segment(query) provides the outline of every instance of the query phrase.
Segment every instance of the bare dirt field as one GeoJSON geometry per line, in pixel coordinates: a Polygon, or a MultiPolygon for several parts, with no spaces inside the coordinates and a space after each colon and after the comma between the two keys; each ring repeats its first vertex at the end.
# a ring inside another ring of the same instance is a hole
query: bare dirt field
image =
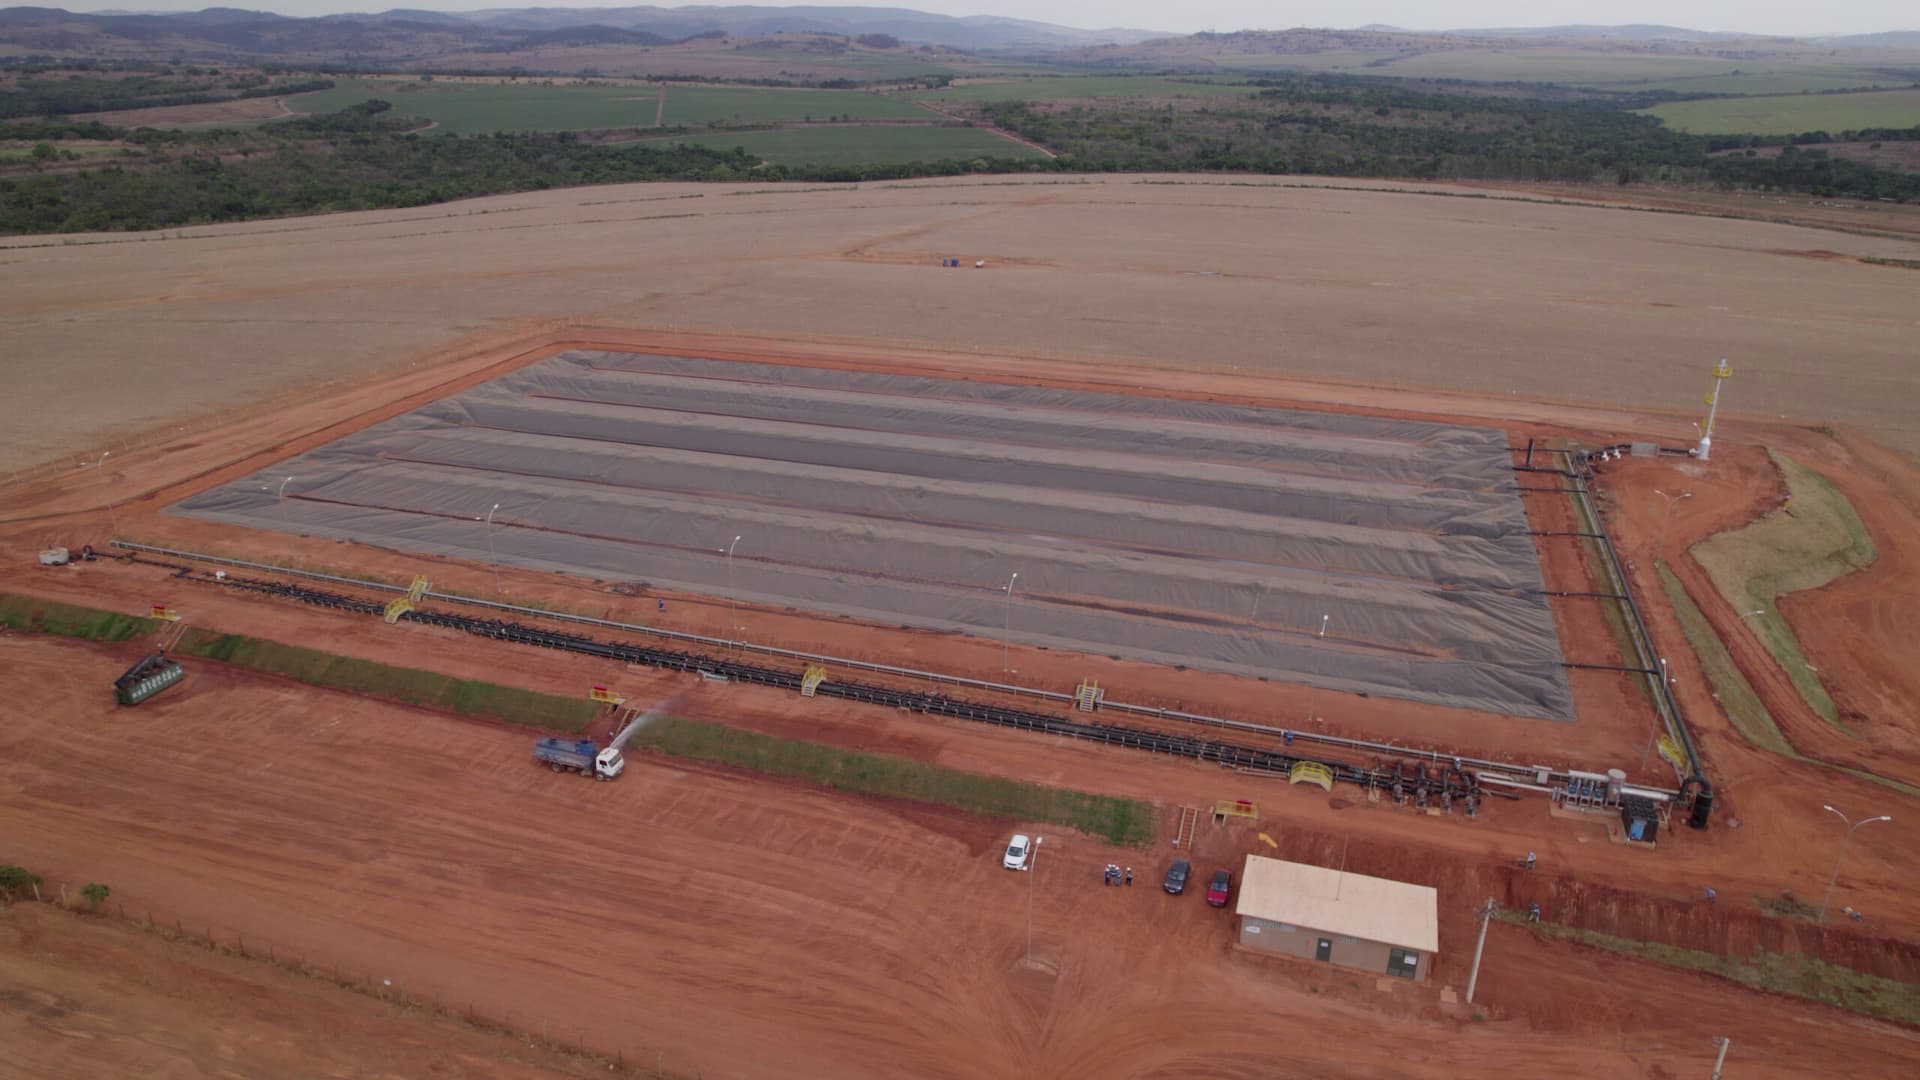
{"type": "Polygon", "coordinates": [[[607,1075],[605,1065],[528,1047],[523,1035],[484,1031],[345,989],[320,978],[301,976],[249,959],[174,941],[129,925],[117,916],[80,917],[43,904],[22,903],[0,909],[0,1039],[7,1047],[9,1075],[35,1077],[124,1075],[145,1077],[260,1076],[414,1077],[434,1075],[499,1078],[607,1075]]]}
{"type": "Polygon", "coordinates": [[[76,115],[75,122],[97,121],[112,126],[129,128],[148,127],[165,129],[236,124],[253,124],[266,120],[292,114],[280,97],[252,97],[185,105],[161,106],[76,115]]]}
{"type": "MultiPolygon", "coordinates": [[[[1920,1036],[1901,1028],[1495,928],[1481,980],[1488,1021],[1474,1022],[1439,995],[1462,984],[1468,949],[1444,945],[1435,985],[1381,987],[1374,978],[1236,954],[1225,914],[1151,887],[1159,858],[1050,834],[1033,878],[1001,871],[994,853],[1011,825],[641,758],[611,786],[554,776],[528,760],[527,735],[198,665],[187,683],[136,711],[113,707],[98,687],[126,650],[11,637],[0,642],[6,672],[0,818],[12,850],[52,881],[108,880],[134,919],[146,915],[391,980],[414,996],[460,999],[607,1053],[701,1075],[1270,1075],[1278,1067],[1321,1076],[1450,1076],[1491,1057],[1560,1058],[1570,1076],[1686,1074],[1705,1067],[1715,1035],[1731,1035],[1751,1076],[1816,1076],[1844,1061],[1849,1075],[1898,1077],[1920,1053],[1920,1036]],[[1150,869],[1143,889],[1102,889],[1097,868],[1117,857],[1150,869]],[[70,768],[69,733],[110,727],[115,737],[93,743],[85,776],[70,768]],[[1028,889],[1033,892],[1034,965],[1024,963],[1028,889]],[[1275,1039],[1275,1030],[1316,1031],[1315,1039],[1275,1039]]],[[[1290,791],[1256,828],[1282,836],[1288,853],[1321,857],[1350,829],[1352,868],[1448,882],[1442,940],[1468,938],[1477,891],[1577,902],[1578,884],[1556,872],[1533,878],[1426,845],[1469,829],[1290,791]]],[[[1062,782],[1155,787],[1193,799],[1219,784],[1207,772],[1087,746],[1050,759],[1062,782]]],[[[114,1072],[147,1051],[128,1042],[56,1043],[37,1030],[29,1052],[64,1066],[114,1072]]],[[[1249,830],[1206,830],[1195,857],[1226,862],[1257,845],[1249,830]]],[[[61,990],[75,981],[65,962],[41,960],[23,973],[32,1003],[61,990]]],[[[1681,902],[1698,932],[1735,934],[1756,920],[1681,902]]],[[[1594,850],[1623,883],[1671,868],[1633,853],[1594,850]]],[[[1891,901],[1897,870],[1863,859],[1858,887],[1891,901]]],[[[1499,834],[1537,817],[1537,805],[1487,815],[1499,834]]],[[[443,1048],[453,1039],[415,1031],[398,1037],[443,1048]]],[[[1542,847],[1556,867],[1581,845],[1542,847]]],[[[118,994],[144,1009],[176,982],[153,994],[118,994]]]]}
{"type": "MultiPolygon", "coordinates": [[[[639,186],[497,199],[434,209],[188,231],[179,236],[0,242],[0,329],[10,334],[6,450],[19,464],[90,447],[94,456],[14,476],[0,514],[0,590],[133,613],[166,602],[198,626],[568,695],[600,682],[694,718],[1177,807],[1245,796],[1261,804],[1256,826],[1203,829],[1196,858],[1230,865],[1272,835],[1282,855],[1435,885],[1442,899],[1435,986],[1398,986],[1234,953],[1222,914],[1153,889],[1165,847],[1123,852],[1061,832],[1030,879],[1000,871],[993,853],[1016,823],[897,805],[652,758],[610,786],[552,776],[526,759],[530,734],[195,663],[187,682],[135,711],[112,707],[106,683],[146,647],[0,637],[0,852],[58,881],[105,880],[128,906],[281,947],[566,1030],[599,1052],[709,1075],[1455,1075],[1488,1062],[1552,1060],[1572,1076],[1704,1073],[1718,1034],[1733,1037],[1744,1075],[1910,1075],[1920,1052],[1913,1030],[1495,927],[1476,1022],[1442,991],[1464,986],[1476,902],[1542,903],[1553,922],[1728,954],[1807,954],[1910,982],[1920,979],[1920,831],[1882,826],[1853,843],[1834,898],[1868,918],[1827,928],[1763,913],[1761,898],[1820,899],[1838,830],[1820,804],[1911,818],[1910,800],[1868,780],[1756,750],[1731,728],[1663,602],[1648,617],[1720,798],[1712,830],[1671,829],[1653,853],[1608,843],[1602,827],[1548,817],[1544,800],[1495,801],[1473,822],[1132,752],[672,675],[245,595],[114,560],[43,570],[33,552],[115,536],[437,587],[674,629],[992,680],[1004,669],[998,640],[854,622],[717,597],[489,565],[161,514],[162,509],[568,348],[610,348],[1483,425],[1525,439],[1686,441],[1708,361],[1729,354],[1738,370],[1712,462],[1621,460],[1603,472],[1602,496],[1642,600],[1660,597],[1653,556],[1672,562],[1800,753],[1909,780],[1920,775],[1914,593],[1920,482],[1911,417],[1911,272],[1858,260],[1914,257],[1916,240],[1665,214],[1347,190],[1130,179],[961,182],[808,191],[639,186]],[[1781,602],[1857,735],[1848,737],[1808,712],[1683,550],[1778,503],[1768,446],[1827,474],[1856,505],[1882,555],[1870,569],[1781,602]],[[1147,889],[1101,890],[1097,868],[1117,858],[1147,869],[1147,889]],[[1661,489],[1694,492],[1667,524],[1661,489]],[[1024,965],[1028,885],[1037,965],[1024,965]],[[1541,872],[1511,866],[1534,848],[1541,872]]],[[[1518,762],[1622,766],[1639,780],[1673,782],[1658,758],[1642,764],[1652,716],[1642,689],[1620,672],[1570,672],[1576,723],[1543,722],[1015,645],[1005,663],[1022,682],[1064,691],[1089,676],[1123,699],[1518,762]]],[[[1569,660],[1619,663],[1611,628],[1592,599],[1563,597],[1550,610],[1569,660]]],[[[138,1062],[125,1044],[50,1045],[38,1031],[34,1059],[122,1072],[138,1062]]],[[[1572,540],[1544,536],[1537,547],[1549,589],[1600,587],[1572,540]]],[[[1535,529],[1574,528],[1564,494],[1524,495],[1535,529]]],[[[19,976],[38,986],[65,977],[57,960],[19,976]]]]}
{"type": "MultiPolygon", "coordinates": [[[[1728,393],[1733,414],[1852,424],[1910,453],[1920,449],[1911,413],[1914,272],[1858,258],[1920,259],[1920,240],[1676,214],[1386,192],[1355,183],[1331,189],[1184,177],[966,179],[805,189],[744,185],[636,185],[505,196],[433,207],[142,234],[0,240],[0,328],[8,342],[0,466],[101,450],[140,431],[332,379],[350,378],[439,355],[450,342],[514,338],[543,325],[593,324],[833,339],[1101,362],[1110,372],[1151,365],[1205,373],[1254,372],[1636,406],[1692,416],[1713,361],[1728,356],[1738,373],[1728,393]]],[[[1859,211],[1858,217],[1893,219],[1906,207],[1859,211]]]]}

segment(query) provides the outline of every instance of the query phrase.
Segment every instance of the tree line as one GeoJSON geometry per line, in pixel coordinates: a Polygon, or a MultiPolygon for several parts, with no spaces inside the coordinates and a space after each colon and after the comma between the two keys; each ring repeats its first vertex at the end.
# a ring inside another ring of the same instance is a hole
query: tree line
{"type": "MultiPolygon", "coordinates": [[[[1329,76],[1261,80],[1264,88],[1245,100],[1210,98],[1197,107],[1148,98],[1094,106],[1008,101],[980,105],[985,120],[1056,151],[1055,167],[1073,171],[1211,171],[1423,179],[1484,179],[1628,184],[1645,181],[1789,191],[1903,201],[1920,198],[1920,175],[1887,170],[1815,150],[1772,156],[1721,154],[1738,148],[1807,145],[1833,141],[1825,132],[1806,137],[1708,136],[1682,133],[1629,109],[1647,103],[1638,99],[1556,91],[1550,96],[1426,89],[1392,80],[1329,76]]],[[[1920,138],[1918,127],[1843,133],[1876,139],[1920,138]]]]}

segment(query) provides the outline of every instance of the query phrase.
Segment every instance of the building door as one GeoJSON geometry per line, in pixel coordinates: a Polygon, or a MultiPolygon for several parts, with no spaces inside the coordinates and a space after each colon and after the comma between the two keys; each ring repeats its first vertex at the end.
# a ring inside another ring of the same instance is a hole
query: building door
{"type": "Polygon", "coordinates": [[[1420,952],[1395,948],[1391,950],[1387,970],[1388,974],[1409,979],[1417,978],[1420,952]]]}
{"type": "Polygon", "coordinates": [[[1319,938],[1317,943],[1315,960],[1322,961],[1330,961],[1332,941],[1326,938],[1319,938]]]}

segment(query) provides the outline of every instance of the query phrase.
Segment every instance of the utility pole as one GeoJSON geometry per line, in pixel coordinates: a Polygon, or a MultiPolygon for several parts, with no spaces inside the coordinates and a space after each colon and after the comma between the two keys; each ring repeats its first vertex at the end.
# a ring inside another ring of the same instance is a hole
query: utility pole
{"type": "Polygon", "coordinates": [[[1010,646],[1009,642],[1010,626],[1010,608],[1018,573],[1013,572],[1005,589],[1006,595],[1006,601],[1003,611],[1003,673],[1010,672],[1010,646]]]}
{"type": "MultiPolygon", "coordinates": [[[[1308,725],[1310,726],[1314,718],[1314,707],[1317,694],[1317,683],[1310,681],[1310,693],[1306,719],[1308,725]]],[[[1330,618],[1330,614],[1324,614],[1316,638],[1323,643],[1330,618]]],[[[1318,663],[1313,665],[1312,677],[1317,678],[1318,663]]],[[[1316,648],[1315,660],[1318,661],[1318,652],[1316,648]]]]}
{"type": "Polygon", "coordinates": [[[1030,965],[1032,961],[1033,894],[1034,890],[1034,877],[1037,872],[1037,864],[1038,854],[1043,838],[1036,835],[1032,841],[1032,848],[1029,859],[1029,901],[1027,915],[1027,960],[1030,965]]]}
{"type": "Polygon", "coordinates": [[[289,569],[292,569],[294,562],[294,534],[286,516],[284,495],[286,487],[296,477],[289,475],[281,483],[276,494],[276,499],[284,529],[289,533],[289,569]]]}
{"type": "Polygon", "coordinates": [[[741,539],[741,535],[736,535],[726,550],[729,594],[729,627],[727,636],[731,646],[736,633],[739,628],[737,622],[737,597],[735,591],[733,569],[733,558],[734,550],[741,539]]]}
{"type": "Polygon", "coordinates": [[[1852,822],[1841,812],[1830,805],[1823,805],[1824,809],[1835,814],[1848,826],[1839,852],[1836,857],[1832,874],[1816,920],[1817,925],[1823,923],[1825,914],[1837,881],[1837,877],[1853,833],[1860,827],[1871,823],[1892,820],[1890,816],[1880,816],[1864,819],[1858,822],[1852,822]]]}
{"type": "Polygon", "coordinates": [[[1666,501],[1668,509],[1664,519],[1659,543],[1655,553],[1656,559],[1663,559],[1668,536],[1675,510],[1679,501],[1692,496],[1692,491],[1686,491],[1675,494],[1670,494],[1659,489],[1654,489],[1655,494],[1662,496],[1666,501]]]}
{"type": "Polygon", "coordinates": [[[1724,1063],[1730,1044],[1730,1038],[1722,1036],[1716,1039],[1719,1045],[1719,1052],[1712,1073],[1712,1080],[1720,1080],[1724,1063]]]}
{"type": "Polygon", "coordinates": [[[1490,897],[1481,911],[1481,923],[1465,999],[1470,1006],[1473,1002],[1482,955],[1491,917],[1497,906],[1495,900],[1490,897]]]}
{"type": "MultiPolygon", "coordinates": [[[[105,497],[105,503],[109,513],[112,532],[117,534],[117,515],[110,492],[105,497]]],[[[97,463],[97,471],[104,485],[105,482],[104,471],[104,463],[111,451],[103,451],[97,463]]]]}
{"type": "Polygon", "coordinates": [[[490,559],[492,566],[495,585],[496,595],[502,594],[499,567],[494,543],[493,526],[493,518],[501,504],[495,502],[487,515],[484,527],[488,538],[490,559]]]}

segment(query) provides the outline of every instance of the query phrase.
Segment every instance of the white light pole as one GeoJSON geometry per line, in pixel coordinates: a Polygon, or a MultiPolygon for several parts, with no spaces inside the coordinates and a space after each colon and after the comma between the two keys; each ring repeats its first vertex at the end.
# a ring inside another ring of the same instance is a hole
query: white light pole
{"type": "Polygon", "coordinates": [[[1018,573],[1013,572],[1005,589],[1006,595],[1006,602],[1003,609],[1003,673],[1010,673],[1010,608],[1018,573]]]}
{"type": "Polygon", "coordinates": [[[1659,544],[1656,550],[1656,558],[1664,555],[1669,531],[1678,501],[1691,497],[1692,491],[1687,491],[1676,494],[1670,494],[1654,488],[1656,494],[1660,495],[1667,500],[1668,512],[1664,520],[1659,544]]]}
{"type": "MultiPolygon", "coordinates": [[[[1306,717],[1307,723],[1311,724],[1314,718],[1314,707],[1317,694],[1317,684],[1310,681],[1310,694],[1306,717]]],[[[1324,614],[1316,638],[1323,642],[1330,618],[1330,614],[1324,614]]],[[[1312,674],[1317,677],[1317,663],[1312,674]]],[[[1319,657],[1316,651],[1315,658],[1319,657]]]]}
{"type": "MultiPolygon", "coordinates": [[[[117,514],[114,507],[110,492],[105,497],[105,503],[109,513],[112,531],[117,534],[117,514]]],[[[96,465],[102,484],[106,482],[104,478],[104,462],[110,455],[110,451],[103,451],[96,465]]]]}
{"type": "Polygon", "coordinates": [[[1481,917],[1481,924],[1468,985],[1465,997],[1465,1003],[1472,1005],[1476,988],[1481,959],[1490,919],[1497,906],[1495,900],[1490,897],[1485,905],[1478,913],[1481,917]]]}
{"type": "Polygon", "coordinates": [[[1715,1039],[1719,1049],[1715,1064],[1711,1076],[1711,1080],[1720,1080],[1724,1063],[1730,1044],[1730,1038],[1722,1036],[1715,1039]]]}
{"type": "Polygon", "coordinates": [[[276,499],[279,507],[283,525],[289,536],[289,570],[294,564],[294,534],[286,517],[284,493],[287,486],[295,477],[290,475],[282,481],[276,494],[276,499]]]}
{"type": "Polygon", "coordinates": [[[1037,870],[1037,856],[1043,838],[1037,835],[1033,838],[1029,859],[1029,899],[1027,919],[1027,960],[1030,965],[1032,961],[1032,938],[1033,884],[1034,877],[1037,870]]]}
{"type": "MultiPolygon", "coordinates": [[[[1663,713],[1656,701],[1655,722],[1647,746],[1643,753],[1642,770],[1646,767],[1662,727],[1663,713]]],[[[1659,657],[1662,686],[1665,692],[1670,695],[1670,679],[1668,673],[1668,660],[1664,657],[1659,657]]]]}
{"type": "Polygon", "coordinates": [[[742,537],[737,535],[726,550],[729,585],[729,627],[728,636],[730,644],[739,628],[737,622],[737,599],[735,591],[733,568],[733,556],[734,550],[742,537]]]}
{"type": "Polygon", "coordinates": [[[1840,850],[1837,855],[1832,874],[1816,920],[1817,924],[1822,923],[1836,883],[1838,874],[1852,836],[1853,832],[1865,824],[1892,820],[1890,816],[1883,815],[1852,822],[1841,812],[1830,805],[1823,805],[1823,809],[1833,813],[1849,825],[1840,850]]]}
{"type": "Polygon", "coordinates": [[[494,541],[492,526],[493,519],[501,504],[496,502],[491,508],[485,520],[484,529],[488,538],[490,562],[492,566],[496,592],[497,596],[502,592],[499,567],[494,541]]]}

